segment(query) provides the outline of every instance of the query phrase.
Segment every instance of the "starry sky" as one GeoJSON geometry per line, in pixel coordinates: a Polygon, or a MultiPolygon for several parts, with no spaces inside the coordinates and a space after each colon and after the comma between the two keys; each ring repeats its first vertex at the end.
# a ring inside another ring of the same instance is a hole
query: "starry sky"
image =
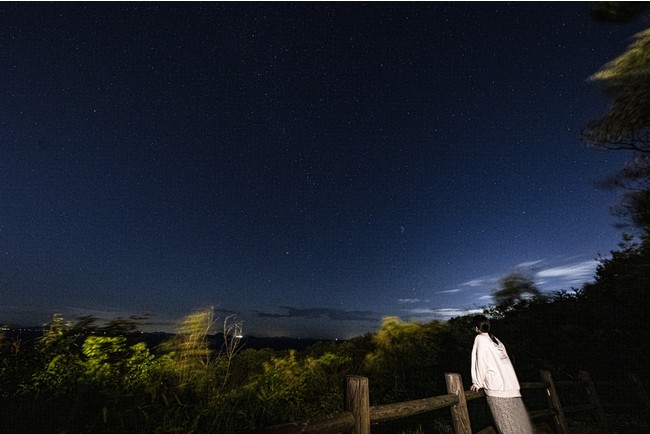
{"type": "Polygon", "coordinates": [[[580,140],[581,128],[606,110],[608,102],[589,76],[626,49],[643,22],[616,26],[591,20],[589,3],[355,3],[54,3],[0,3],[0,324],[41,324],[56,312],[71,319],[88,314],[103,319],[151,313],[150,329],[171,331],[178,320],[197,309],[214,307],[220,320],[231,314],[242,320],[245,335],[346,338],[377,330],[384,315],[419,321],[442,320],[488,306],[499,278],[517,269],[529,273],[543,292],[569,290],[593,278],[597,256],[615,249],[622,235],[608,209],[618,193],[597,188],[597,181],[619,169],[630,155],[587,148],[580,140]]]}

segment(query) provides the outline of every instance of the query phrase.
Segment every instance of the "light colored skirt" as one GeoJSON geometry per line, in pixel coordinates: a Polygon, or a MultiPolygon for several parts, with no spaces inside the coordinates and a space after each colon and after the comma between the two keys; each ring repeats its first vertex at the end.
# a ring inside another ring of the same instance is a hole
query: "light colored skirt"
{"type": "Polygon", "coordinates": [[[492,414],[497,429],[500,434],[534,434],[535,430],[526,409],[521,397],[511,398],[505,398],[486,396],[487,402],[492,414]]]}

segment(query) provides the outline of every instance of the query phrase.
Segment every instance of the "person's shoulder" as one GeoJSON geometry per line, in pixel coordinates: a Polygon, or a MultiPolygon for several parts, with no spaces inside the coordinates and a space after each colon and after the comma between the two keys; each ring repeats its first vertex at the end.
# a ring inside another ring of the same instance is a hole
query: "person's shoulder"
{"type": "Polygon", "coordinates": [[[477,334],[474,341],[477,343],[480,343],[490,339],[489,335],[486,333],[481,333],[477,334]]]}

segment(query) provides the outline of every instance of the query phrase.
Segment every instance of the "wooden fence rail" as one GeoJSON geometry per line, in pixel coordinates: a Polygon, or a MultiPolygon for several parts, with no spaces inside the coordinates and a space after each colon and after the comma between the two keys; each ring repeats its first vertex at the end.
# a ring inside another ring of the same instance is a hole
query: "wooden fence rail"
{"type": "MultiPolygon", "coordinates": [[[[456,373],[446,373],[445,378],[448,394],[404,402],[374,406],[370,407],[368,378],[359,376],[348,376],[347,380],[344,411],[310,419],[263,428],[251,432],[263,434],[284,434],[307,433],[332,434],[346,433],[357,434],[370,434],[370,426],[380,422],[404,418],[449,407],[455,434],[472,434],[467,402],[484,397],[483,391],[476,392],[464,390],[461,375],[456,373]]],[[[533,421],[552,418],[558,434],[568,434],[566,415],[582,412],[590,412],[599,424],[603,433],[608,431],[604,411],[593,381],[588,373],[580,371],[578,380],[555,382],[549,371],[541,370],[541,382],[521,383],[521,390],[541,389],[546,392],[548,408],[529,411],[530,416],[533,421]],[[587,395],[589,402],[568,407],[562,405],[558,392],[558,387],[583,387],[587,395]]],[[[650,408],[650,402],[641,382],[636,376],[630,376],[631,383],[641,405],[650,408]]],[[[476,433],[481,434],[496,433],[493,427],[488,427],[476,433]]]]}

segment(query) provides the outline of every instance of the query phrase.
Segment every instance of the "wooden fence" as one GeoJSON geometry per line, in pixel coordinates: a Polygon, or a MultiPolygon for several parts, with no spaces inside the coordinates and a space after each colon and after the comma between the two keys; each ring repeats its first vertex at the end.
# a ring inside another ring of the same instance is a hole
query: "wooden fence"
{"type": "MultiPolygon", "coordinates": [[[[455,434],[472,434],[467,402],[484,397],[483,391],[474,392],[464,390],[461,375],[456,373],[445,373],[447,394],[418,400],[374,406],[369,405],[369,386],[367,377],[353,376],[347,377],[344,411],[320,417],[260,429],[252,432],[263,434],[283,434],[306,433],[333,434],[343,433],[360,434],[370,434],[371,425],[386,421],[404,418],[449,407],[455,434]]],[[[596,386],[587,372],[580,372],[578,380],[555,382],[549,371],[540,371],[541,381],[535,382],[521,383],[521,390],[541,389],[545,391],[548,407],[528,412],[533,422],[552,418],[557,432],[561,434],[568,434],[566,415],[585,412],[591,413],[603,432],[608,432],[604,409],[596,390],[596,386]],[[557,388],[580,387],[586,394],[588,402],[570,406],[563,406],[557,388]]],[[[630,383],[635,394],[635,402],[641,407],[650,408],[650,402],[643,386],[638,377],[630,375],[630,383]]],[[[497,433],[493,427],[489,426],[476,433],[481,434],[497,433]]]]}

